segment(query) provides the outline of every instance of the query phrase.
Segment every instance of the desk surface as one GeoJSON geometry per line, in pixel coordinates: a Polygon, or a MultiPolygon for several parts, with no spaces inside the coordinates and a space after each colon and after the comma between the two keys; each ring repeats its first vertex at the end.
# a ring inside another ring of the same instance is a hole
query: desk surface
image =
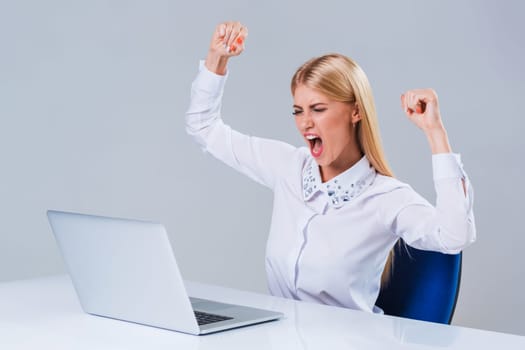
{"type": "Polygon", "coordinates": [[[204,336],[194,336],[86,314],[82,311],[70,280],[66,275],[0,283],[0,349],[171,349],[290,349],[427,349],[436,348],[459,349],[525,349],[525,337],[460,327],[437,324],[372,314],[340,308],[301,302],[193,282],[187,282],[188,293],[193,296],[281,311],[286,317],[281,320],[204,336]]]}

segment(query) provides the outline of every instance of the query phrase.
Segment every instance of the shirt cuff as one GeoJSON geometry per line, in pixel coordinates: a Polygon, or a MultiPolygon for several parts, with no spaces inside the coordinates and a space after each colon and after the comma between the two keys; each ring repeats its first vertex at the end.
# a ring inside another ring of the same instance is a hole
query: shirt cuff
{"type": "Polygon", "coordinates": [[[437,180],[449,178],[459,178],[466,179],[466,174],[463,167],[460,154],[452,153],[441,153],[432,155],[433,175],[434,180],[437,180]]]}
{"type": "Polygon", "coordinates": [[[220,95],[223,91],[227,78],[229,74],[227,70],[226,75],[219,75],[215,73],[210,71],[205,65],[205,61],[200,59],[199,64],[199,73],[196,79],[197,86],[201,89],[215,96],[220,95]]]}

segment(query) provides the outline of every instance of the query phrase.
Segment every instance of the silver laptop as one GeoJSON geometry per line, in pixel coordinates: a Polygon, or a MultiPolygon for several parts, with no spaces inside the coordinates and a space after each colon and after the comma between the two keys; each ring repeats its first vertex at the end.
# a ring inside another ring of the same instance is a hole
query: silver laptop
{"type": "Polygon", "coordinates": [[[210,333],[273,320],[283,317],[282,313],[188,297],[179,269],[171,248],[165,228],[161,224],[143,221],[113,218],[55,211],[49,210],[47,215],[80,301],[82,308],[86,313],[197,335],[210,333]]]}

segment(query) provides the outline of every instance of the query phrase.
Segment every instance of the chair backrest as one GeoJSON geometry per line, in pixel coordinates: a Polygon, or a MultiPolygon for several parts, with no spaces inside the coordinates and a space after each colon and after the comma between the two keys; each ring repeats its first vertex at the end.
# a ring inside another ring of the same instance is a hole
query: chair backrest
{"type": "Polygon", "coordinates": [[[455,310],[460,285],[462,258],[462,253],[452,255],[420,250],[410,247],[400,239],[394,247],[394,257],[390,280],[381,290],[376,303],[378,307],[382,308],[385,314],[439,323],[450,324],[455,310]]]}

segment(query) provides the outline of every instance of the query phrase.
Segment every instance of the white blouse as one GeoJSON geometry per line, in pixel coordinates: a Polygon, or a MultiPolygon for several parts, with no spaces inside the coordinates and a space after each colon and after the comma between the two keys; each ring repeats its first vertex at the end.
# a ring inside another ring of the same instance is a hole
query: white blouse
{"type": "Polygon", "coordinates": [[[438,154],[432,156],[434,182],[437,195],[437,204],[433,206],[406,184],[396,179],[378,174],[365,157],[346,171],[327,182],[322,182],[318,166],[306,147],[296,147],[283,142],[244,135],[224,124],[220,115],[222,94],[227,77],[211,73],[201,60],[199,72],[192,85],[190,106],[186,114],[186,130],[210,154],[259,183],[274,191],[273,215],[266,251],[266,269],[268,286],[272,295],[380,313],[383,311],[374,305],[380,289],[380,279],[389,253],[400,236],[412,247],[452,254],[457,253],[476,240],[476,234],[473,207],[473,189],[463,169],[459,154],[438,154]],[[462,179],[466,187],[466,196],[463,188],[462,179]]]}

